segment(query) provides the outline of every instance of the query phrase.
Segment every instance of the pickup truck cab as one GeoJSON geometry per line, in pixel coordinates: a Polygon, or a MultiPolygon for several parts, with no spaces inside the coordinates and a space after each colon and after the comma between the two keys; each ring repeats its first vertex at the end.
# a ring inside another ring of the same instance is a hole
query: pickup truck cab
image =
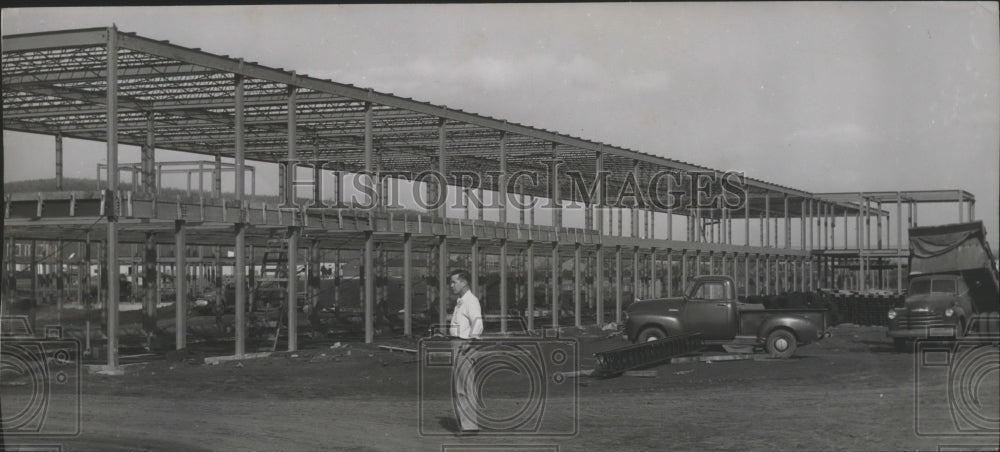
{"type": "Polygon", "coordinates": [[[630,342],[637,343],[661,339],[670,336],[695,333],[701,334],[702,343],[717,344],[750,345],[764,348],[772,357],[785,358],[792,356],[798,346],[810,343],[829,335],[827,328],[827,311],[823,309],[764,309],[763,305],[744,303],[737,299],[735,281],[730,276],[703,276],[695,279],[683,297],[635,301],[626,310],[625,332],[630,342]]]}

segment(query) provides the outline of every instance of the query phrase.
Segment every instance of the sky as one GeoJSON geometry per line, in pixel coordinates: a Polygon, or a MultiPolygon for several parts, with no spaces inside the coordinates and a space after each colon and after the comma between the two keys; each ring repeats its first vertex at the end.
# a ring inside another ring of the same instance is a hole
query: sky
{"type": "MultiPolygon", "coordinates": [[[[997,3],[863,2],[785,2],[763,3],[713,3],[414,5],[351,5],[5,9],[2,13],[3,34],[116,25],[120,30],[280,68],[490,116],[722,170],[744,171],[749,177],[812,192],[851,192],[884,190],[963,189],[976,195],[976,217],[984,221],[992,248],[997,251],[1000,180],[1000,36],[997,3]]],[[[53,138],[4,131],[4,180],[54,177],[54,162],[53,138]]],[[[94,158],[103,158],[103,144],[66,140],[66,177],[94,177],[94,158]]],[[[920,224],[957,222],[956,205],[921,206],[920,224]]],[[[157,151],[159,160],[190,159],[182,154],[157,151]]],[[[139,161],[138,152],[123,148],[121,161],[139,161]]],[[[271,180],[261,177],[262,192],[271,180]]]]}

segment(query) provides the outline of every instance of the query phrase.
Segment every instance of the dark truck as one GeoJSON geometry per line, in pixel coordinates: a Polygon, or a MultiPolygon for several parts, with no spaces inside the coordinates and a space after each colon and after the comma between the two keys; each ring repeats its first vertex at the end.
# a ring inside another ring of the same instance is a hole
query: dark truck
{"type": "Polygon", "coordinates": [[[695,278],[684,297],[635,301],[626,310],[625,333],[631,342],[638,343],[656,340],[671,336],[694,333],[699,333],[703,344],[762,346],[772,357],[787,358],[793,355],[798,345],[804,345],[828,336],[828,315],[826,309],[764,309],[763,305],[744,303],[737,298],[734,280],[728,276],[703,276],[695,278]]]}
{"type": "Polygon", "coordinates": [[[909,286],[903,307],[890,310],[887,335],[893,339],[897,350],[909,350],[909,340],[927,338],[962,338],[976,317],[1000,311],[1000,286],[995,259],[985,239],[985,231],[981,222],[975,222],[910,228],[909,286]]]}

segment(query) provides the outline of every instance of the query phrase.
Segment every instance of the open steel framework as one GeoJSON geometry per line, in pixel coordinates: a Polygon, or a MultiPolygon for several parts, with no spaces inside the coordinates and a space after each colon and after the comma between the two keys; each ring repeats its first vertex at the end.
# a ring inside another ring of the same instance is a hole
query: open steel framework
{"type": "MultiPolygon", "coordinates": [[[[604,265],[594,266],[597,323],[604,323],[604,297],[613,295],[617,321],[623,304],[623,284],[632,287],[632,295],[650,297],[678,293],[670,274],[677,259],[687,280],[688,262],[720,262],[718,270],[737,276],[742,289],[750,293],[750,267],[758,279],[763,265],[765,283],[752,282],[756,293],[815,289],[826,261],[906,256],[901,247],[881,252],[883,217],[888,224],[890,213],[881,205],[945,200],[967,205],[972,220],[974,197],[965,191],[816,194],[747,177],[747,202],[738,209],[671,210],[605,208],[607,198],[621,189],[629,175],[641,181],[658,172],[717,172],[712,169],[594,141],[309,76],[126,33],[111,27],[3,36],[3,129],[55,136],[57,187],[62,188],[62,140],[66,137],[106,142],[108,175],[103,191],[11,194],[5,198],[5,236],[12,253],[14,239],[57,241],[72,237],[104,235],[109,279],[118,273],[118,244],[172,245],[181,250],[198,245],[233,247],[235,269],[247,268],[246,246],[267,246],[280,237],[290,250],[363,249],[365,274],[374,275],[374,248],[403,252],[406,334],[410,334],[413,247],[437,254],[439,293],[445,293],[450,252],[470,254],[474,263],[486,252],[500,255],[500,312],[508,312],[507,275],[511,255],[524,256],[534,270],[534,253],[550,253],[553,325],[558,325],[560,259],[573,256],[575,324],[581,324],[581,258],[604,262],[606,252],[615,257],[615,276],[604,275],[604,265]],[[340,174],[435,170],[448,176],[451,187],[460,186],[455,175],[462,172],[510,174],[524,169],[541,175],[536,186],[517,184],[509,194],[503,176],[472,188],[500,193],[500,221],[469,218],[448,218],[444,210],[421,213],[290,205],[297,165],[340,174]],[[612,175],[586,210],[585,228],[564,228],[561,207],[554,210],[552,226],[535,225],[533,210],[511,209],[510,199],[553,197],[561,202],[573,199],[570,179],[553,174],[548,163],[562,161],[561,171],[578,171],[589,182],[602,170],[612,175]],[[213,195],[167,199],[157,195],[159,166],[155,160],[155,148],[203,154],[215,158],[213,195]],[[246,195],[246,160],[282,164],[279,206],[252,201],[246,195]],[[222,197],[220,158],[233,158],[235,201],[222,197]],[[118,144],[141,146],[142,163],[136,168],[118,163],[118,144]],[[119,188],[119,172],[123,166],[142,175],[128,192],[119,188]],[[690,240],[673,237],[673,219],[684,218],[690,240]],[[750,221],[759,221],[760,238],[751,246],[750,221]],[[631,260],[632,281],[623,281],[623,258],[631,260]],[[858,242],[851,247],[845,233],[853,221],[858,242]],[[622,231],[622,212],[628,212],[631,232],[622,231]],[[792,223],[798,224],[800,241],[792,244],[792,223]],[[836,227],[844,228],[843,246],[837,245],[836,227]]],[[[365,341],[373,342],[373,278],[365,278],[364,303],[365,341]]],[[[117,368],[117,309],[108,309],[108,368],[117,368]]],[[[295,278],[289,282],[289,349],[296,349],[295,278]]],[[[177,309],[177,348],[185,347],[184,309],[177,309]]],[[[234,271],[238,300],[245,300],[245,271],[234,271]]],[[[864,291],[870,278],[860,263],[855,287],[864,291]]],[[[235,354],[244,355],[244,328],[237,327],[235,354]]],[[[244,325],[245,305],[236,302],[236,325],[244,325]]],[[[177,278],[177,303],[184,303],[184,278],[177,278]]],[[[439,321],[446,319],[446,297],[438,297],[439,321]]],[[[106,300],[118,300],[117,284],[108,284],[106,300]]],[[[180,252],[173,263],[183,275],[186,253],[180,252]]],[[[288,253],[289,268],[296,268],[299,252],[288,253]]],[[[528,312],[533,312],[533,290],[526,290],[528,312]]],[[[532,270],[526,272],[528,288],[534,285],[532,270]]],[[[472,265],[474,287],[480,269],[472,265]]]]}

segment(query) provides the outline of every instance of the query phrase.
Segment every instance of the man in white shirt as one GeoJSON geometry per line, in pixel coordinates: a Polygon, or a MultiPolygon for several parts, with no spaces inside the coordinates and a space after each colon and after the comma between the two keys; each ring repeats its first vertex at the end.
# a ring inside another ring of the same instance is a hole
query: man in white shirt
{"type": "Polygon", "coordinates": [[[479,299],[471,291],[469,287],[470,276],[466,270],[455,270],[449,276],[449,285],[453,294],[459,297],[453,311],[448,334],[453,338],[453,348],[455,359],[455,365],[453,369],[454,399],[458,425],[462,433],[474,433],[479,431],[476,412],[476,402],[478,398],[475,381],[475,367],[472,357],[474,350],[468,341],[479,337],[483,330],[482,314],[479,299]]]}

